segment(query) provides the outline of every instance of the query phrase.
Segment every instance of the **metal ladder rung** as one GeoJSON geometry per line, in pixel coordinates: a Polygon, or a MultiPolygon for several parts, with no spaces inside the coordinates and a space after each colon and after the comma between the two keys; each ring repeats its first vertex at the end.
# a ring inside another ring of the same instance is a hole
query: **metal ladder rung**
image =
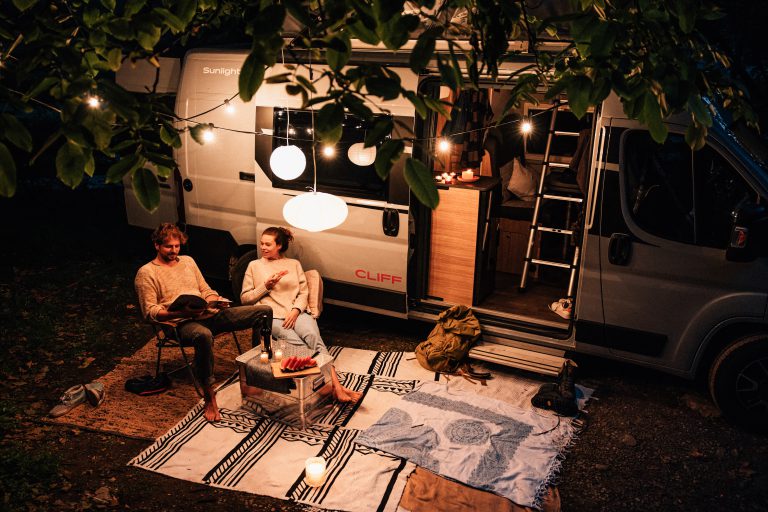
{"type": "Polygon", "coordinates": [[[558,262],[545,260],[535,259],[530,259],[531,263],[539,264],[543,265],[556,267],[568,269],[572,269],[572,265],[568,263],[558,262]]]}
{"type": "Polygon", "coordinates": [[[564,229],[548,227],[544,226],[536,226],[536,230],[540,231],[558,234],[570,235],[575,234],[573,230],[564,229]]]}
{"type": "Polygon", "coordinates": [[[547,199],[567,201],[579,203],[583,202],[583,198],[570,196],[563,196],[551,194],[542,194],[541,198],[547,199]]]}
{"type": "Polygon", "coordinates": [[[566,131],[561,131],[557,130],[553,132],[555,136],[569,136],[578,137],[580,133],[576,132],[566,131]]]}
{"type": "Polygon", "coordinates": [[[547,162],[547,166],[551,168],[568,168],[571,166],[567,163],[551,162],[547,162]]]}

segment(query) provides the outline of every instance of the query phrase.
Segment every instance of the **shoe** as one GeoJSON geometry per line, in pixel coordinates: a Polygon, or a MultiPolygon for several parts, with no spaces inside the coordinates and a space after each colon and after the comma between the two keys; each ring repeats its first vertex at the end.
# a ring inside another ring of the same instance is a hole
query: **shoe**
{"type": "Polygon", "coordinates": [[[105,393],[103,384],[99,382],[94,382],[84,385],[87,400],[92,406],[97,407],[104,401],[105,397],[105,393]]]}
{"type": "Polygon", "coordinates": [[[60,403],[55,406],[50,410],[49,415],[54,418],[59,417],[69,412],[86,401],[86,394],[85,387],[81,384],[70,387],[60,398],[60,403]]]}
{"type": "Polygon", "coordinates": [[[559,375],[558,390],[562,397],[569,400],[575,400],[576,395],[575,386],[575,377],[577,365],[569,359],[567,359],[559,375]]]}
{"type": "Polygon", "coordinates": [[[549,309],[553,312],[565,319],[571,320],[572,314],[572,303],[570,299],[559,299],[558,301],[554,302],[549,305],[549,309]]]}
{"type": "Polygon", "coordinates": [[[170,387],[170,379],[167,373],[163,372],[154,377],[146,375],[139,378],[132,378],[127,380],[125,384],[125,389],[130,392],[143,396],[147,396],[161,393],[167,391],[170,387]]]}

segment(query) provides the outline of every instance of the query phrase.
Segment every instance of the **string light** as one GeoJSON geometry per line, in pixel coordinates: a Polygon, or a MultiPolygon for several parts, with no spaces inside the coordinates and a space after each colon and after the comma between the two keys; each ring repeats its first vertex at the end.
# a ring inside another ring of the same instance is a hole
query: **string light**
{"type": "Polygon", "coordinates": [[[213,127],[205,128],[202,132],[202,139],[205,143],[209,143],[214,141],[215,139],[215,135],[213,129],[213,127]]]}
{"type": "Polygon", "coordinates": [[[322,150],[323,154],[326,158],[330,158],[334,156],[335,154],[335,149],[334,147],[329,145],[325,145],[322,150]]]}
{"type": "Polygon", "coordinates": [[[450,143],[445,139],[440,139],[438,143],[438,150],[443,153],[449,152],[450,148],[450,143]]]}
{"type": "Polygon", "coordinates": [[[230,114],[230,115],[235,113],[236,111],[235,107],[229,99],[228,99],[224,101],[224,109],[226,113],[230,114]]]}
{"type": "Polygon", "coordinates": [[[532,131],[533,127],[531,122],[529,121],[531,120],[526,120],[521,123],[520,128],[522,134],[525,135],[529,135],[532,131]]]}
{"type": "Polygon", "coordinates": [[[97,108],[100,106],[101,100],[96,96],[91,96],[87,98],[86,102],[90,108],[97,108]]]}

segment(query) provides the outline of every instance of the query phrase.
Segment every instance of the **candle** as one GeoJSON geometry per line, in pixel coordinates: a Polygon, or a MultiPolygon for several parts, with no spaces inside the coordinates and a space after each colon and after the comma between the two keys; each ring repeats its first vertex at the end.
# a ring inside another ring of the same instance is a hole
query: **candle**
{"type": "Polygon", "coordinates": [[[263,363],[268,363],[269,359],[267,352],[262,352],[260,355],[260,361],[263,363]]]}
{"type": "Polygon", "coordinates": [[[325,482],[326,462],[324,458],[320,457],[311,457],[305,460],[305,480],[308,485],[314,487],[320,486],[325,482]]]}
{"type": "Polygon", "coordinates": [[[279,348],[275,350],[274,355],[275,361],[279,362],[281,361],[283,356],[283,351],[279,348]]]}
{"type": "Polygon", "coordinates": [[[473,171],[470,169],[466,169],[468,170],[462,171],[461,176],[462,180],[469,181],[470,181],[474,178],[473,171]]]}

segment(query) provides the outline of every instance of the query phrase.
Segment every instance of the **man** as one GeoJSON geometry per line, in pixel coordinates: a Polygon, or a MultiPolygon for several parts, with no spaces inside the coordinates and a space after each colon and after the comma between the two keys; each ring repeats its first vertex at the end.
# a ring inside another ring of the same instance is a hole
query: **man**
{"type": "Polygon", "coordinates": [[[259,345],[259,327],[263,335],[270,336],[273,312],[269,306],[255,305],[228,308],[226,304],[217,304],[217,309],[184,307],[178,310],[169,311],[168,306],[180,295],[196,295],[208,302],[226,300],[221,297],[208,285],[193,259],[188,256],[179,256],[180,247],[187,242],[187,235],[172,223],[163,223],[155,230],[151,237],[157,254],[154,259],[140,268],[134,281],[143,317],[150,321],[176,325],[180,340],[186,346],[194,346],[195,354],[194,361],[196,376],[202,387],[205,402],[204,417],[212,423],[221,419],[213,388],[214,374],[213,336],[219,332],[252,328],[252,346],[259,345]]]}

